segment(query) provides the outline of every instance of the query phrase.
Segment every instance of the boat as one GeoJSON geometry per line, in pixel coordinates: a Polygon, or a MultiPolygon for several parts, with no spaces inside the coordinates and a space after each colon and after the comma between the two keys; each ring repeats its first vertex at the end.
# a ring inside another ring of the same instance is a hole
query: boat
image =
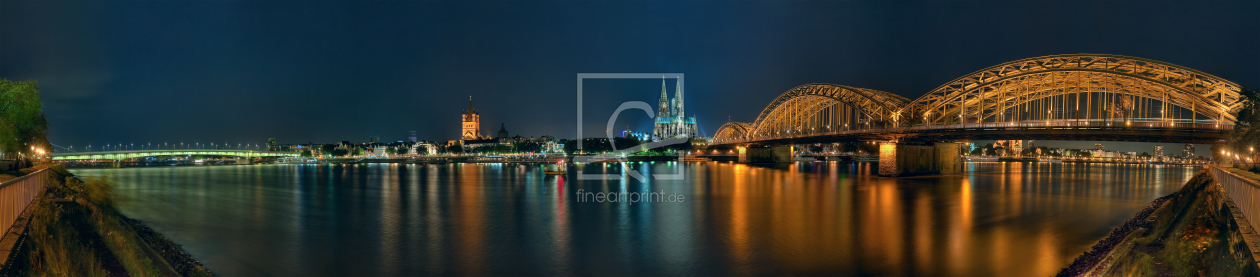
{"type": "Polygon", "coordinates": [[[965,159],[970,162],[996,162],[998,161],[998,157],[986,156],[969,156],[965,159]]]}
{"type": "Polygon", "coordinates": [[[692,156],[687,156],[681,159],[684,162],[707,162],[712,161],[708,158],[692,156]]]}
{"type": "Polygon", "coordinates": [[[547,169],[545,166],[544,169],[545,175],[563,175],[567,174],[567,168],[564,163],[564,160],[560,160],[554,165],[556,166],[555,170],[547,169]]]}

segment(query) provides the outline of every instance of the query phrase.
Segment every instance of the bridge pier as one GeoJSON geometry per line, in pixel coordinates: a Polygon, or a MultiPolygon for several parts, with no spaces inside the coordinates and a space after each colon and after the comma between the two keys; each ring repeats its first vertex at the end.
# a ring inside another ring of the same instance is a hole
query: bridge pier
{"type": "Polygon", "coordinates": [[[120,160],[113,160],[111,164],[111,168],[123,168],[125,167],[124,163],[120,160]]]}
{"type": "Polygon", "coordinates": [[[252,161],[250,158],[237,158],[235,164],[238,165],[250,165],[252,161]]]}
{"type": "Polygon", "coordinates": [[[881,142],[879,150],[879,163],[878,174],[882,176],[902,176],[944,174],[954,174],[961,173],[961,161],[958,152],[960,147],[958,143],[935,143],[928,145],[921,145],[899,144],[895,142],[881,142]]]}
{"type": "Polygon", "coordinates": [[[792,162],[792,158],[793,146],[772,146],[768,147],[764,146],[741,146],[738,149],[740,163],[785,163],[792,162]]]}

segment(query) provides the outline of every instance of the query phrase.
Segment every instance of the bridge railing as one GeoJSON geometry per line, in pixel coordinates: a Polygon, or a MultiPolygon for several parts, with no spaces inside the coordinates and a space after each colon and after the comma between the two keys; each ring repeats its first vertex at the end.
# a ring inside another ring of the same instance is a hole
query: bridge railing
{"type": "Polygon", "coordinates": [[[7,234],[9,229],[35,198],[48,180],[49,169],[45,168],[24,176],[0,183],[0,230],[5,230],[7,234]]]}
{"type": "Polygon", "coordinates": [[[1181,130],[1232,130],[1234,125],[1208,120],[1182,120],[1137,118],[1128,120],[1120,119],[1076,119],[1020,121],[971,123],[927,124],[922,124],[910,126],[882,128],[857,128],[845,130],[827,131],[821,130],[800,132],[730,141],[717,141],[717,143],[734,143],[756,141],[770,139],[785,139],[832,135],[845,135],[887,132],[916,132],[940,130],[1015,128],[1030,128],[1034,129],[1049,128],[1076,129],[1112,129],[1151,128],[1181,130]]]}
{"type": "Polygon", "coordinates": [[[1211,172],[1215,180],[1219,182],[1227,195],[1239,209],[1248,222],[1257,222],[1260,218],[1260,181],[1249,179],[1230,172],[1220,167],[1213,167],[1211,172]]]}

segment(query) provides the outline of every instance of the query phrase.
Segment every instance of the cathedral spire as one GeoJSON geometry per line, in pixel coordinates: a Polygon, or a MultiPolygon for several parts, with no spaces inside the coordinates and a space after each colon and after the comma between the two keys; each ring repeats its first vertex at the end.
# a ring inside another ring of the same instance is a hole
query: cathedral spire
{"type": "Polygon", "coordinates": [[[676,89],[676,93],[674,97],[676,102],[675,109],[676,109],[675,116],[681,118],[685,118],[684,111],[684,102],[682,93],[681,88],[682,90],[681,78],[677,78],[676,89]]]}
{"type": "Polygon", "coordinates": [[[665,78],[666,77],[662,76],[662,86],[661,90],[657,117],[670,117],[670,107],[668,98],[666,90],[666,85],[665,78]]]}

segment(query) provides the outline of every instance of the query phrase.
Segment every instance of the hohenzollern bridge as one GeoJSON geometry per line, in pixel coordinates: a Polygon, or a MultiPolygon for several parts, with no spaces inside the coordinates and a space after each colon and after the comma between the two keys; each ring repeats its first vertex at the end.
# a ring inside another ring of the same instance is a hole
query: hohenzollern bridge
{"type": "MultiPolygon", "coordinates": [[[[730,122],[719,128],[712,140],[711,146],[739,148],[742,161],[753,161],[755,157],[744,157],[746,149],[827,142],[864,141],[881,143],[881,174],[899,175],[889,161],[911,159],[933,151],[943,153],[958,147],[940,144],[971,139],[1034,139],[1213,143],[1233,128],[1241,104],[1238,84],[1192,69],[1164,62],[1125,56],[1094,54],[1073,54],[1029,58],[992,66],[955,79],[913,100],[889,92],[831,84],[809,84],[790,89],[773,100],[753,122],[730,122]]],[[[938,161],[898,167],[923,166],[941,168],[951,166],[938,161]]],[[[776,150],[754,155],[770,158],[776,150]]]]}

